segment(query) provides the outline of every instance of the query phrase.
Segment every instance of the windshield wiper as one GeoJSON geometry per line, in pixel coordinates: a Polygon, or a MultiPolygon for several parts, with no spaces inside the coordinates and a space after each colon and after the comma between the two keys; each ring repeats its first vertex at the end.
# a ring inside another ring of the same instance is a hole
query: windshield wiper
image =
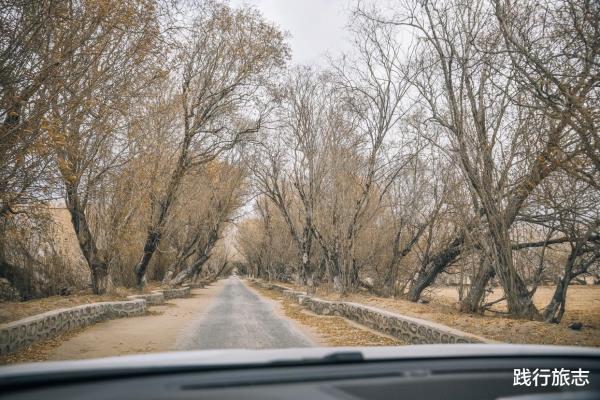
{"type": "Polygon", "coordinates": [[[315,365],[349,363],[363,362],[365,359],[360,351],[342,351],[340,352],[334,352],[322,357],[317,357],[294,359],[275,360],[267,364],[269,365],[315,365]]]}

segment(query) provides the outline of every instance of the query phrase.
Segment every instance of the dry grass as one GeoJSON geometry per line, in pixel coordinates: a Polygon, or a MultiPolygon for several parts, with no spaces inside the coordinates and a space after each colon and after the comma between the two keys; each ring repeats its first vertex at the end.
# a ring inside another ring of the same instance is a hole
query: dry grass
{"type": "MultiPolygon", "coordinates": [[[[600,310],[600,286],[586,285],[573,285],[568,288],[567,295],[567,306],[564,318],[568,320],[579,320],[578,318],[585,318],[591,314],[597,315],[600,310]]],[[[439,302],[445,302],[457,303],[459,300],[458,289],[455,287],[445,287],[434,287],[429,291],[428,296],[439,302]]],[[[543,309],[550,301],[554,293],[555,286],[539,286],[533,298],[535,304],[538,309],[543,309]]],[[[499,300],[503,295],[503,291],[498,288],[487,295],[486,300],[488,302],[499,300]]],[[[506,302],[502,301],[493,306],[496,311],[506,311],[506,302]]]]}
{"type": "MultiPolygon", "coordinates": [[[[341,300],[359,303],[406,315],[433,321],[467,332],[501,342],[516,343],[570,345],[600,347],[600,286],[573,286],[569,287],[566,312],[561,324],[550,324],[542,322],[518,320],[497,315],[477,315],[461,313],[456,308],[457,295],[455,288],[435,288],[427,295],[432,299],[430,304],[419,304],[401,299],[383,298],[364,293],[349,294],[343,297],[327,288],[318,288],[317,297],[332,300],[341,300]],[[568,324],[577,320],[583,323],[582,331],[575,331],[568,328],[568,324]]],[[[538,307],[543,307],[548,302],[553,291],[552,287],[541,287],[534,299],[538,307]]],[[[284,285],[297,290],[303,290],[303,288],[288,284],[284,285]]]]}
{"type": "Polygon", "coordinates": [[[375,333],[369,330],[360,328],[341,317],[335,316],[320,316],[305,310],[301,305],[285,297],[276,291],[267,290],[254,285],[252,287],[262,295],[280,302],[284,311],[286,316],[301,323],[301,324],[309,327],[318,333],[328,346],[384,346],[401,345],[405,343],[395,338],[375,333]]]}

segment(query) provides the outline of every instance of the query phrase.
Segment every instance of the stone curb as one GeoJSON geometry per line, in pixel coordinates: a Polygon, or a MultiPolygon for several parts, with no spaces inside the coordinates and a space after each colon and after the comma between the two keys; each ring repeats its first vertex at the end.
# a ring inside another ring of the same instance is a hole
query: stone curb
{"type": "Polygon", "coordinates": [[[470,343],[497,343],[497,342],[430,321],[394,313],[384,310],[356,303],[328,301],[309,296],[304,293],[292,290],[280,285],[253,280],[257,284],[263,288],[280,292],[286,297],[296,301],[316,314],[341,316],[380,332],[390,335],[402,340],[408,344],[470,343]]]}
{"type": "Polygon", "coordinates": [[[145,314],[147,305],[146,300],[142,299],[124,301],[91,303],[69,308],[58,309],[1,325],[0,326],[0,355],[7,355],[36,342],[47,339],[76,328],[84,327],[103,320],[125,317],[131,317],[145,314]]]}
{"type": "Polygon", "coordinates": [[[206,286],[202,283],[191,283],[193,284],[189,284],[190,289],[198,289],[203,288],[206,286]]]}
{"type": "Polygon", "coordinates": [[[163,289],[155,290],[148,294],[133,295],[126,297],[129,299],[143,299],[147,301],[148,305],[159,305],[164,304],[166,300],[177,298],[184,298],[190,296],[190,286],[183,286],[185,287],[174,289],[163,289]]]}
{"type": "Polygon", "coordinates": [[[189,296],[191,291],[190,287],[188,286],[183,286],[185,287],[174,289],[163,289],[155,291],[158,293],[162,293],[163,296],[165,300],[167,300],[177,298],[184,298],[189,296]]]}
{"type": "Polygon", "coordinates": [[[190,283],[185,286],[189,286],[192,289],[203,288],[215,282],[213,279],[213,281],[207,280],[203,280],[195,283],[190,283]]]}
{"type": "Polygon", "coordinates": [[[133,295],[127,296],[128,299],[132,299],[133,300],[138,299],[142,299],[146,301],[148,306],[153,305],[159,305],[164,304],[165,300],[165,298],[162,292],[158,291],[155,291],[149,294],[133,295]]]}

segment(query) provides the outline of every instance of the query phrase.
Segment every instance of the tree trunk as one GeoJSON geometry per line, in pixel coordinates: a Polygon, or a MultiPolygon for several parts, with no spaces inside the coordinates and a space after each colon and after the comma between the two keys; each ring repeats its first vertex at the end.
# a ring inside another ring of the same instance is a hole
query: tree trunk
{"type": "Polygon", "coordinates": [[[218,239],[219,227],[219,223],[213,227],[208,237],[206,242],[200,251],[200,253],[194,262],[188,267],[182,270],[170,283],[172,286],[176,286],[182,284],[185,280],[190,279],[196,274],[200,272],[201,267],[206,263],[210,257],[210,253],[216,243],[218,239]]]}
{"type": "Polygon", "coordinates": [[[349,284],[350,282],[349,288],[353,291],[357,290],[360,286],[359,265],[357,262],[356,258],[353,256],[351,260],[350,269],[350,275],[349,284]]]}
{"type": "Polygon", "coordinates": [[[539,313],[532,300],[527,287],[515,268],[512,259],[512,244],[509,237],[508,229],[500,222],[491,217],[498,214],[492,213],[487,215],[489,224],[494,257],[495,259],[493,263],[494,271],[500,282],[503,288],[507,303],[508,312],[514,316],[532,319],[539,318],[539,313]]]}
{"type": "Polygon", "coordinates": [[[190,279],[196,274],[199,273],[201,268],[210,257],[208,254],[203,254],[195,260],[194,263],[180,272],[170,283],[173,286],[177,286],[182,284],[185,280],[190,279]]]}
{"type": "Polygon", "coordinates": [[[158,218],[148,229],[142,256],[139,262],[135,265],[134,270],[136,278],[136,285],[141,288],[145,285],[145,275],[150,261],[160,242],[168,214],[171,206],[175,199],[180,184],[186,170],[186,165],[188,161],[188,153],[191,140],[192,139],[188,132],[186,131],[177,165],[171,176],[165,195],[160,203],[160,208],[158,218]]]}
{"type": "Polygon", "coordinates": [[[315,290],[314,285],[314,274],[313,267],[311,262],[312,244],[313,233],[311,228],[312,224],[310,217],[307,217],[302,234],[302,239],[299,247],[301,260],[300,277],[303,282],[302,284],[306,285],[308,294],[313,294],[315,290]]]}
{"type": "Polygon", "coordinates": [[[543,321],[551,323],[560,323],[561,320],[564,313],[566,300],[567,290],[570,282],[573,277],[573,269],[579,249],[576,247],[572,247],[570,254],[565,264],[563,275],[556,286],[553,296],[550,302],[543,311],[543,321]]]}
{"type": "Polygon", "coordinates": [[[136,284],[139,289],[145,286],[146,281],[145,277],[148,265],[154,253],[157,248],[160,241],[161,236],[161,232],[156,230],[158,226],[154,226],[149,229],[144,247],[142,256],[140,260],[134,268],[135,275],[136,279],[136,284]]]}
{"type": "Polygon", "coordinates": [[[313,285],[312,278],[312,273],[310,263],[310,257],[306,249],[306,245],[303,245],[304,250],[302,251],[301,258],[300,274],[299,274],[301,285],[309,286],[309,280],[313,285]]]}
{"type": "Polygon", "coordinates": [[[163,280],[163,284],[168,284],[175,275],[179,273],[181,269],[181,265],[189,259],[194,253],[194,248],[197,244],[200,235],[196,234],[192,239],[187,241],[186,245],[179,251],[175,259],[167,269],[167,271],[163,280]]]}
{"type": "Polygon", "coordinates": [[[225,260],[217,270],[211,279],[213,281],[217,280],[222,274],[226,267],[227,267],[228,263],[227,259],[225,259],[225,260]]]}
{"type": "Polygon", "coordinates": [[[332,257],[327,263],[329,271],[329,275],[331,280],[333,284],[334,290],[339,293],[343,292],[344,287],[343,287],[341,270],[339,266],[339,262],[337,257],[332,257]]]}
{"type": "Polygon", "coordinates": [[[91,272],[91,283],[92,289],[95,294],[102,294],[109,290],[111,284],[111,280],[109,276],[108,265],[100,256],[85,214],[85,208],[79,198],[76,185],[72,183],[69,179],[65,178],[66,196],[66,205],[71,216],[71,220],[78,242],[79,246],[91,272]]]}
{"type": "Polygon", "coordinates": [[[112,281],[110,275],[106,269],[98,267],[100,268],[94,268],[91,273],[92,277],[92,289],[95,294],[102,294],[107,292],[112,286],[112,281]]]}
{"type": "Polygon", "coordinates": [[[462,246],[464,242],[464,236],[462,235],[456,238],[443,250],[434,255],[427,263],[424,273],[420,274],[411,286],[407,295],[408,300],[415,302],[418,301],[423,291],[434,282],[438,274],[442,272],[445,268],[453,263],[460,254],[462,250],[462,246]]]}
{"type": "Polygon", "coordinates": [[[565,310],[566,297],[568,286],[568,282],[563,276],[557,285],[551,301],[548,305],[544,310],[543,315],[543,321],[550,323],[560,323],[565,310]]]}
{"type": "Polygon", "coordinates": [[[316,292],[316,287],[314,277],[314,273],[312,272],[308,274],[307,279],[307,294],[310,295],[314,295],[316,292]]]}
{"type": "Polygon", "coordinates": [[[396,294],[396,284],[398,277],[398,268],[399,264],[404,257],[409,254],[409,253],[420,238],[428,224],[422,224],[417,231],[403,249],[399,248],[402,230],[398,229],[395,236],[393,246],[393,253],[392,258],[386,270],[386,273],[383,281],[381,293],[385,296],[388,297],[396,294]]]}
{"type": "Polygon", "coordinates": [[[495,274],[492,265],[486,257],[482,256],[479,268],[475,277],[471,283],[469,293],[461,302],[461,311],[472,313],[480,312],[481,305],[484,295],[486,287],[489,281],[495,274]]]}
{"type": "Polygon", "coordinates": [[[163,284],[168,284],[176,273],[179,271],[182,259],[181,258],[181,251],[177,256],[175,260],[171,263],[167,269],[167,271],[163,279],[163,284]]]}
{"type": "Polygon", "coordinates": [[[398,229],[395,236],[393,244],[393,251],[392,258],[389,263],[386,269],[385,275],[381,287],[380,292],[383,296],[388,297],[394,294],[397,277],[397,265],[399,261],[400,255],[399,247],[401,236],[401,231],[402,230],[398,229]]]}
{"type": "Polygon", "coordinates": [[[174,273],[174,269],[173,271],[170,267],[165,274],[162,283],[166,285],[167,284],[172,280],[174,273]]]}

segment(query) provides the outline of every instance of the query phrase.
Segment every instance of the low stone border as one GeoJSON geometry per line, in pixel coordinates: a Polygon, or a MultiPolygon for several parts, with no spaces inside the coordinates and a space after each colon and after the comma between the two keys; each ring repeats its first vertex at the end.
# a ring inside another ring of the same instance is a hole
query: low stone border
{"type": "Polygon", "coordinates": [[[129,299],[142,299],[146,301],[147,305],[159,305],[164,304],[165,300],[163,293],[159,291],[156,291],[149,294],[134,295],[128,296],[126,297],[129,299]]]}
{"type": "Polygon", "coordinates": [[[126,297],[129,299],[143,299],[147,301],[148,305],[160,305],[164,304],[166,300],[177,298],[184,298],[190,296],[190,286],[185,286],[181,288],[171,289],[163,289],[155,290],[148,294],[133,295],[126,297]]]}
{"type": "Polygon", "coordinates": [[[58,309],[5,324],[0,325],[0,355],[6,355],[16,351],[36,342],[47,339],[76,328],[87,326],[100,321],[110,319],[143,315],[146,311],[146,299],[135,299],[126,301],[91,303],[70,308],[58,309]]]}
{"type": "Polygon", "coordinates": [[[174,289],[165,289],[159,290],[156,292],[161,292],[164,297],[165,300],[188,297],[190,294],[191,290],[189,286],[183,286],[185,287],[174,289]]]}
{"type": "Polygon", "coordinates": [[[316,314],[341,316],[380,332],[390,335],[402,340],[406,343],[413,344],[467,343],[496,343],[496,342],[433,322],[390,312],[377,308],[355,303],[328,301],[309,296],[302,292],[294,291],[282,286],[253,280],[257,284],[263,288],[280,292],[286,297],[298,302],[316,314]]]}
{"type": "Polygon", "coordinates": [[[206,285],[202,282],[198,283],[192,283],[188,285],[191,289],[197,289],[204,288],[206,285]]]}

